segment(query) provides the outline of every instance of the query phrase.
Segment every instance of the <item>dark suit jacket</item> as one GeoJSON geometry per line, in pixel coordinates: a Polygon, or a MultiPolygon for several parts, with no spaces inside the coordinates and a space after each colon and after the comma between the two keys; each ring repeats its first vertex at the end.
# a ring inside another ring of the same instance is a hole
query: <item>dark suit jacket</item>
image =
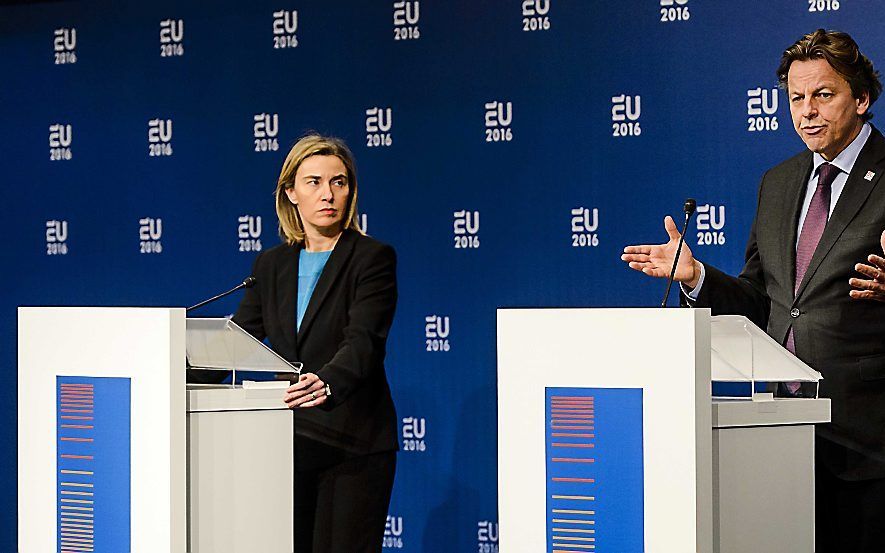
{"type": "Polygon", "coordinates": [[[384,368],[387,336],[393,319],[397,297],[395,252],[391,247],[347,229],[342,235],[324,267],[296,335],[296,316],[300,246],[283,244],[262,252],[255,261],[252,274],[257,280],[256,285],[247,291],[233,320],[258,339],[268,338],[272,348],[287,360],[304,363],[303,372],[313,372],[331,386],[332,394],[324,406],[294,410],[296,434],[296,466],[301,470],[322,466],[348,457],[398,449],[396,415],[384,368]]]}
{"type": "Polygon", "coordinates": [[[744,268],[736,279],[705,263],[706,277],[695,306],[712,308],[713,314],[744,314],[783,344],[792,325],[797,356],[822,374],[821,396],[832,398],[832,423],[818,426],[818,435],[837,447],[820,448],[819,459],[840,477],[852,480],[885,477],[885,303],[850,299],[849,277],[861,276],[852,269],[856,263],[865,263],[869,253],[881,253],[880,236],[885,226],[885,139],[875,127],[859,156],[832,213],[799,290],[794,298],[795,251],[798,219],[812,167],[812,153],[807,150],[764,173],[759,192],[757,209],[746,251],[744,268]]]}

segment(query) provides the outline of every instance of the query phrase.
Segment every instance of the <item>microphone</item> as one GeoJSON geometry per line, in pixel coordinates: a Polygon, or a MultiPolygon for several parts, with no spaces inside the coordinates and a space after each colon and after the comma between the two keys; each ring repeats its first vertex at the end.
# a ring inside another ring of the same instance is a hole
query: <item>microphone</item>
{"type": "Polygon", "coordinates": [[[237,286],[227,291],[203,301],[190,307],[186,308],[186,312],[192,311],[229,295],[243,288],[251,288],[256,284],[257,280],[254,276],[250,276],[245,279],[237,286]]]}
{"type": "Polygon", "coordinates": [[[660,307],[666,307],[667,302],[672,284],[675,274],[685,237],[685,233],[690,219],[696,209],[696,200],[692,198],[687,198],[684,203],[683,210],[685,216],[681,234],[677,247],[676,253],[668,280],[666,290],[660,307]]]}

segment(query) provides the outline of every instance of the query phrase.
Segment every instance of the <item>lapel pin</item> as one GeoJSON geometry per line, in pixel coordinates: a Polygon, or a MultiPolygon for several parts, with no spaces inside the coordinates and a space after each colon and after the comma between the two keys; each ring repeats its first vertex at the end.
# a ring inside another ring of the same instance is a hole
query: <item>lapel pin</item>
{"type": "Polygon", "coordinates": [[[866,175],[865,175],[864,179],[868,181],[872,181],[875,176],[875,173],[871,171],[867,171],[866,175]]]}

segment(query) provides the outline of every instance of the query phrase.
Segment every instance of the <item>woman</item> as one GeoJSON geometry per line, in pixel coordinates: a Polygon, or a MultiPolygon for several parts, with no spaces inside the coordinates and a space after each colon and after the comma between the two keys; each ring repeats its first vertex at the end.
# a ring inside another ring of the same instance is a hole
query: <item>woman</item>
{"type": "Polygon", "coordinates": [[[295,550],[299,552],[347,552],[380,551],[393,481],[398,445],[396,433],[396,415],[384,369],[386,342],[397,298],[395,253],[391,247],[366,236],[359,227],[357,211],[357,181],[352,154],[341,140],[311,134],[298,141],[291,149],[283,165],[275,193],[279,230],[284,243],[259,254],[252,269],[258,283],[247,291],[233,320],[259,339],[268,338],[273,349],[290,361],[302,361],[305,373],[286,391],[285,402],[295,413],[295,550]]]}

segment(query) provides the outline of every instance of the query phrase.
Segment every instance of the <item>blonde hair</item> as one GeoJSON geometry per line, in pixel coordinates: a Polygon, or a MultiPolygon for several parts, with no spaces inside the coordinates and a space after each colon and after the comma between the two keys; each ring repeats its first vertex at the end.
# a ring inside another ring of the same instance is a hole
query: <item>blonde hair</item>
{"type": "Polygon", "coordinates": [[[302,244],[305,240],[304,227],[297,209],[287,196],[285,191],[294,187],[296,172],[304,160],[315,155],[332,155],[338,157],[346,167],[350,192],[341,229],[353,229],[361,234],[366,234],[359,226],[357,207],[357,179],[353,155],[342,140],[317,134],[311,134],[303,137],[292,147],[283,164],[274,195],[279,226],[280,237],[288,244],[302,244]]]}

